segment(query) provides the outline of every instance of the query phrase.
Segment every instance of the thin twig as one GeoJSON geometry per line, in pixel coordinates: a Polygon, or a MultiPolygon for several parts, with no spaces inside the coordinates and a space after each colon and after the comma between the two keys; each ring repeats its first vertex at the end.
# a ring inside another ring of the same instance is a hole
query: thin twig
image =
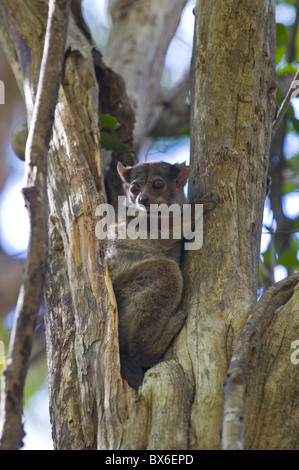
{"type": "Polygon", "coordinates": [[[260,232],[265,235],[267,235],[265,234],[273,236],[280,235],[290,234],[299,233],[299,230],[295,229],[293,230],[282,230],[273,232],[267,231],[269,232],[260,232]]]}
{"type": "Polygon", "coordinates": [[[11,336],[9,351],[3,374],[1,397],[0,440],[0,449],[14,450],[21,446],[24,433],[22,421],[23,405],[23,392],[36,322],[42,298],[48,248],[48,210],[46,185],[47,181],[47,157],[59,87],[61,80],[70,5],[70,0],[50,0],[46,36],[34,109],[26,147],[25,158],[27,173],[27,186],[23,188],[23,192],[29,212],[31,228],[29,248],[24,278],[18,301],[15,320],[11,336]]]}
{"type": "Polygon", "coordinates": [[[232,357],[224,389],[223,441],[223,450],[242,450],[244,445],[244,422],[245,394],[247,379],[251,369],[255,364],[257,358],[261,347],[261,339],[266,329],[271,322],[276,309],[287,302],[293,294],[296,284],[299,283],[299,273],[297,273],[271,286],[262,296],[249,316],[232,357]]]}
{"type": "Polygon", "coordinates": [[[298,69],[292,82],[287,93],[285,98],[280,107],[276,118],[272,126],[272,136],[274,135],[278,127],[282,120],[282,119],[286,112],[293,94],[296,89],[298,88],[299,84],[298,80],[299,78],[299,69],[298,69]],[[296,85],[296,81],[298,82],[296,85]]]}

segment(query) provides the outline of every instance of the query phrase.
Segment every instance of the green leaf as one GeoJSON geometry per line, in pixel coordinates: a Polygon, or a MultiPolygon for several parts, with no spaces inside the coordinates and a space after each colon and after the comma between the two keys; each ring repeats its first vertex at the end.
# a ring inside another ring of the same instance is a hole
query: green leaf
{"type": "Polygon", "coordinates": [[[109,114],[100,114],[100,118],[101,128],[116,129],[120,126],[120,124],[115,117],[109,114]]]}
{"type": "Polygon", "coordinates": [[[276,51],[276,65],[278,65],[281,61],[285,55],[286,51],[286,47],[284,45],[282,46],[277,46],[276,51]]]}
{"type": "Polygon", "coordinates": [[[292,269],[298,267],[297,252],[299,248],[299,241],[297,237],[293,234],[291,238],[290,239],[290,245],[289,249],[280,256],[278,258],[277,264],[280,264],[284,266],[288,269],[292,269]]]}
{"type": "Polygon", "coordinates": [[[296,184],[289,181],[283,181],[282,188],[283,195],[293,192],[297,189],[297,188],[296,184]]]}
{"type": "Polygon", "coordinates": [[[271,258],[269,247],[262,255],[264,260],[264,264],[267,266],[271,265],[270,264],[271,258]]]}
{"type": "MultiPolygon", "coordinates": [[[[288,168],[296,174],[298,174],[299,172],[299,155],[297,154],[287,160],[286,163],[287,168],[288,168]]],[[[294,190],[298,189],[297,185],[295,183],[294,186],[294,190]]]]}
{"type": "Polygon", "coordinates": [[[297,0],[276,0],[276,4],[279,5],[290,5],[294,6],[296,1],[297,0]]]}
{"type": "Polygon", "coordinates": [[[289,73],[294,75],[295,74],[297,70],[297,66],[292,64],[293,63],[290,63],[277,70],[277,75],[280,76],[285,75],[283,74],[289,73]]]}
{"type": "Polygon", "coordinates": [[[177,130],[176,135],[177,135],[184,136],[182,135],[190,136],[190,126],[185,126],[177,130]]]}
{"type": "Polygon", "coordinates": [[[116,137],[104,131],[101,131],[101,146],[109,150],[120,151],[125,151],[129,152],[129,150],[127,146],[116,137]]]}
{"type": "Polygon", "coordinates": [[[276,36],[277,44],[280,45],[285,44],[285,43],[287,39],[287,28],[284,24],[280,23],[277,23],[276,26],[276,36]]]}

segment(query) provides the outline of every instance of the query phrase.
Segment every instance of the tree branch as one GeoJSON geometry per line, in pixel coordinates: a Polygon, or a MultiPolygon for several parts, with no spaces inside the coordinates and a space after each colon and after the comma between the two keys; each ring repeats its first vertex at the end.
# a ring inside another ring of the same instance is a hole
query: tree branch
{"type": "Polygon", "coordinates": [[[299,69],[298,69],[287,93],[280,107],[276,118],[273,123],[272,128],[272,135],[274,135],[282,119],[286,112],[293,94],[294,92],[298,87],[298,83],[296,85],[296,81],[298,82],[299,76],[299,69]]]}
{"type": "Polygon", "coordinates": [[[299,283],[299,274],[297,273],[273,285],[264,293],[248,318],[232,357],[224,389],[223,439],[223,450],[242,450],[244,441],[244,421],[245,395],[247,380],[248,376],[258,357],[262,343],[261,339],[264,333],[271,322],[275,310],[287,302],[293,294],[296,284],[299,283]]]}
{"type": "Polygon", "coordinates": [[[120,73],[125,80],[127,94],[131,102],[136,118],[134,133],[134,141],[136,153],[141,145],[147,129],[153,103],[158,90],[166,52],[170,42],[174,35],[179,23],[182,11],[187,0],[177,0],[170,2],[162,2],[158,0],[147,1],[125,0],[115,0],[109,3],[109,7],[113,22],[110,31],[104,57],[105,63],[113,68],[114,72],[120,73]],[[134,31],[134,41],[132,41],[132,31],[134,31]]]}
{"type": "MultiPolygon", "coordinates": [[[[23,391],[28,365],[34,331],[42,297],[48,250],[48,211],[46,187],[47,183],[47,156],[51,135],[58,92],[61,80],[70,5],[70,0],[50,0],[44,49],[38,86],[31,124],[28,137],[25,155],[27,174],[27,185],[23,190],[30,216],[31,230],[30,241],[24,280],[20,292],[10,344],[9,352],[3,376],[1,405],[0,440],[0,449],[17,449],[21,446],[24,433],[22,422],[23,400],[23,391]]],[[[4,14],[7,6],[3,4],[4,14]]]]}

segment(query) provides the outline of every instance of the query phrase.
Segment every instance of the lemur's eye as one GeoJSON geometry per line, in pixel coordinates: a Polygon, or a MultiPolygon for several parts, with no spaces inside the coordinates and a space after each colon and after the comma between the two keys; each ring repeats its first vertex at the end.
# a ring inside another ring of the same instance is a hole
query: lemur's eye
{"type": "Polygon", "coordinates": [[[140,190],[140,188],[138,184],[134,182],[133,182],[130,187],[130,191],[134,194],[138,193],[140,190]]]}
{"type": "Polygon", "coordinates": [[[157,190],[163,189],[165,184],[163,180],[158,179],[156,180],[152,183],[152,187],[157,190]]]}

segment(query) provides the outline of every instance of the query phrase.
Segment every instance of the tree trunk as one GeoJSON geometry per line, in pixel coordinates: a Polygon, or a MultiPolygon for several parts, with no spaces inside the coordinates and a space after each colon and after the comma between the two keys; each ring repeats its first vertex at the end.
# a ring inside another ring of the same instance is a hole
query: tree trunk
{"type": "MultiPolygon", "coordinates": [[[[255,2],[224,0],[213,2],[198,0],[195,11],[195,31],[192,70],[191,161],[193,172],[189,185],[190,198],[212,191],[221,196],[221,204],[204,218],[204,242],[202,250],[185,253],[183,267],[185,286],[182,306],[188,313],[186,324],[160,363],[146,372],[142,385],[136,393],[122,379],[120,373],[116,302],[104,257],[104,247],[95,235],[97,205],[106,200],[99,148],[100,136],[98,121],[98,85],[94,68],[94,49],[87,35],[81,31],[73,14],[70,19],[64,75],[57,103],[48,171],[48,191],[50,211],[50,256],[46,294],[47,298],[46,331],[49,372],[50,410],[55,449],[171,449],[270,448],[298,448],[298,368],[290,362],[290,343],[299,337],[299,325],[296,316],[299,303],[298,288],[292,297],[298,278],[275,287],[256,304],[260,237],[276,86],[274,64],[274,1],[255,2]]],[[[30,120],[41,57],[41,38],[45,31],[47,2],[3,0],[0,7],[0,27],[3,44],[24,94],[30,120]]],[[[124,16],[134,14],[129,1],[124,16]]],[[[144,129],[137,138],[135,128],[135,145],[141,142],[144,129]]],[[[122,99],[119,82],[114,83],[122,99]]],[[[96,76],[105,76],[103,68],[96,76]]],[[[141,128],[146,128],[144,117],[141,128]]]]}
{"type": "Polygon", "coordinates": [[[221,198],[223,204],[206,218],[204,226],[204,245],[200,251],[187,255],[185,264],[186,294],[186,308],[193,319],[189,334],[187,325],[187,345],[188,351],[197,336],[197,350],[192,352],[195,375],[195,396],[191,413],[191,426],[190,443],[193,448],[219,448],[221,444],[223,397],[223,387],[232,352],[252,304],[256,302],[261,228],[266,185],[271,129],[275,106],[274,97],[276,88],[274,63],[275,39],[274,2],[233,2],[229,0],[224,2],[197,1],[193,57],[192,61],[191,150],[191,165],[193,169],[193,177],[189,184],[191,198],[199,192],[216,192],[221,198]]]}

